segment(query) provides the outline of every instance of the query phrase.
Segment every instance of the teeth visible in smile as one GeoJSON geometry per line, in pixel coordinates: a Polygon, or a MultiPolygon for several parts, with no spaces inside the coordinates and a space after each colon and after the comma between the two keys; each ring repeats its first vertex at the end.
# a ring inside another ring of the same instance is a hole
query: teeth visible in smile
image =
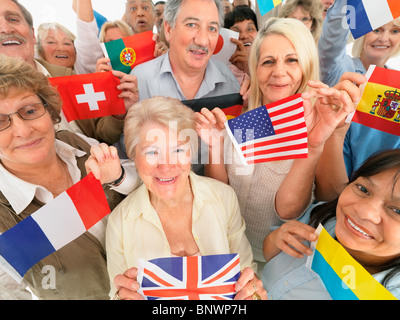
{"type": "Polygon", "coordinates": [[[352,227],[359,232],[364,235],[368,237],[372,237],[371,236],[358,227],[351,221],[348,218],[347,220],[352,227]]]}
{"type": "Polygon", "coordinates": [[[385,46],[374,46],[374,48],[381,49],[386,49],[389,47],[385,46]]]}
{"type": "Polygon", "coordinates": [[[58,55],[55,57],[60,58],[68,58],[68,56],[64,55],[58,55]]]}
{"type": "Polygon", "coordinates": [[[12,45],[14,44],[19,45],[22,43],[16,40],[10,40],[8,41],[3,42],[3,45],[12,45]]]}
{"type": "Polygon", "coordinates": [[[173,180],[176,178],[171,178],[167,179],[157,178],[161,181],[164,182],[168,182],[173,180]]]}

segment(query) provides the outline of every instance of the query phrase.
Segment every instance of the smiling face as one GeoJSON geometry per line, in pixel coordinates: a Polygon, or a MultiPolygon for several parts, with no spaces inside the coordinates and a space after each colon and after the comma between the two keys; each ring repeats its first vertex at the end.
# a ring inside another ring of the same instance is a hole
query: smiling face
{"type": "Polygon", "coordinates": [[[260,48],[260,57],[257,66],[256,73],[260,89],[262,93],[262,103],[265,104],[271,103],[290,96],[296,93],[300,86],[303,77],[296,51],[291,42],[285,36],[274,34],[266,36],[260,48]]]}
{"type": "Polygon", "coordinates": [[[170,44],[170,48],[169,53],[172,67],[174,72],[183,72],[187,73],[196,72],[204,72],[208,62],[214,51],[218,40],[219,32],[219,19],[218,10],[213,0],[183,0],[177,15],[175,26],[172,28],[167,22],[165,25],[165,35],[170,44]]]}
{"type": "MultiPolygon", "coordinates": [[[[49,113],[47,112],[42,116],[33,120],[23,120],[16,114],[12,115],[12,123],[10,127],[0,132],[0,159],[2,163],[9,171],[26,170],[32,170],[36,165],[40,165],[46,163],[51,155],[55,154],[54,148],[55,134],[54,125],[49,113]]],[[[0,114],[10,114],[15,112],[22,107],[41,102],[38,96],[30,91],[23,91],[21,94],[11,87],[9,95],[0,100],[0,114]]]]}
{"type": "Polygon", "coordinates": [[[393,179],[398,170],[392,169],[380,173],[370,177],[360,177],[344,189],[339,198],[336,211],[337,221],[335,231],[337,238],[350,254],[363,265],[372,267],[384,264],[396,257],[400,256],[400,183],[396,183],[393,189],[393,179]]]}
{"type": "Polygon", "coordinates": [[[237,22],[229,29],[234,31],[239,32],[239,38],[238,38],[245,46],[248,52],[250,52],[251,46],[254,40],[257,35],[257,29],[252,19],[247,19],[239,22],[237,22]]]}
{"type": "Polygon", "coordinates": [[[400,26],[393,21],[365,35],[365,40],[362,54],[361,55],[361,60],[366,61],[370,64],[374,64],[382,67],[393,54],[398,50],[400,43],[400,26]]]}
{"type": "Polygon", "coordinates": [[[0,0],[0,54],[4,54],[13,57],[19,57],[28,63],[34,65],[34,45],[37,43],[34,35],[33,29],[30,28],[18,6],[10,0],[0,0]]]}
{"type": "Polygon", "coordinates": [[[139,142],[136,146],[134,160],[138,173],[143,182],[146,186],[150,193],[150,199],[153,201],[178,199],[190,189],[188,176],[191,168],[190,159],[191,159],[189,142],[183,141],[179,141],[177,132],[174,130],[157,123],[151,122],[144,125],[140,131],[139,138],[139,142]]]}
{"type": "Polygon", "coordinates": [[[63,31],[58,29],[50,29],[45,31],[45,37],[41,41],[41,45],[43,49],[44,59],[49,63],[66,67],[73,68],[76,60],[76,53],[73,41],[67,37],[63,31]]]}

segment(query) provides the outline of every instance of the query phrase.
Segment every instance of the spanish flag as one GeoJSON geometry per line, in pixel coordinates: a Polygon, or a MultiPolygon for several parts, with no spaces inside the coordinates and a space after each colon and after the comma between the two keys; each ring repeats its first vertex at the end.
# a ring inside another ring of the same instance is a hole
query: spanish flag
{"type": "Polygon", "coordinates": [[[110,62],[113,69],[128,73],[137,65],[150,60],[154,58],[155,42],[152,38],[154,36],[151,30],[137,34],[101,44],[104,55],[110,59],[110,62]]]}
{"type": "Polygon", "coordinates": [[[306,265],[319,275],[326,288],[333,300],[398,300],[381,284],[343,248],[341,244],[332,238],[328,232],[324,229],[322,225],[319,225],[316,231],[318,235],[318,240],[310,245],[314,250],[313,255],[308,257],[306,265]]]}
{"type": "Polygon", "coordinates": [[[189,107],[196,112],[200,112],[203,107],[207,108],[207,109],[211,110],[217,107],[221,109],[225,114],[228,120],[236,117],[240,115],[242,111],[243,106],[243,102],[242,97],[239,93],[230,94],[213,97],[202,98],[190,100],[186,100],[180,101],[184,104],[189,107]]]}
{"type": "Polygon", "coordinates": [[[387,133],[400,136],[400,71],[372,66],[368,70],[366,76],[369,79],[365,86],[362,97],[357,107],[357,109],[352,119],[352,121],[387,133]]]}

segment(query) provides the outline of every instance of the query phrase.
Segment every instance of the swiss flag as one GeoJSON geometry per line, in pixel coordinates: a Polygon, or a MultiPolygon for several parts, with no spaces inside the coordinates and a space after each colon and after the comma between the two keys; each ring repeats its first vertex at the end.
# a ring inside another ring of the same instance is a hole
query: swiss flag
{"type": "Polygon", "coordinates": [[[95,118],[106,116],[121,114],[125,114],[126,111],[123,99],[117,96],[122,92],[116,88],[120,84],[120,80],[110,72],[104,72],[58,77],[50,78],[50,83],[57,88],[63,102],[62,110],[68,122],[75,120],[95,118]]]}

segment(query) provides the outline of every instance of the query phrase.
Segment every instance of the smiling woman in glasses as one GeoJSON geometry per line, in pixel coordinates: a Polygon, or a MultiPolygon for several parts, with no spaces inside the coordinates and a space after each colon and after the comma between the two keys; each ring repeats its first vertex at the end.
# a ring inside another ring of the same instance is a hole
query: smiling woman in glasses
{"type": "MultiPolygon", "coordinates": [[[[91,171],[100,177],[111,209],[122,200],[124,194],[129,193],[136,185],[134,168],[124,164],[124,170],[116,154],[116,149],[103,144],[92,147],[88,138],[68,131],[55,131],[55,125],[60,121],[61,101],[56,90],[50,86],[47,77],[42,74],[21,60],[0,55],[0,235],[26,218],[83,178],[91,171]],[[97,162],[98,157],[108,158],[101,163],[97,162]],[[119,185],[109,186],[117,180],[119,185]],[[115,171],[104,170],[106,166],[111,169],[115,171]],[[90,154],[94,150],[97,156],[90,154]]],[[[23,286],[17,284],[0,270],[0,299],[30,298],[24,290],[24,286],[29,286],[32,292],[40,299],[108,299],[109,281],[106,265],[104,244],[105,230],[105,221],[101,221],[88,231],[68,244],[42,260],[31,268],[24,276],[23,286]],[[49,273],[41,271],[46,266],[46,271],[51,266],[55,273],[55,284],[50,288],[42,285],[49,273]]]]}

